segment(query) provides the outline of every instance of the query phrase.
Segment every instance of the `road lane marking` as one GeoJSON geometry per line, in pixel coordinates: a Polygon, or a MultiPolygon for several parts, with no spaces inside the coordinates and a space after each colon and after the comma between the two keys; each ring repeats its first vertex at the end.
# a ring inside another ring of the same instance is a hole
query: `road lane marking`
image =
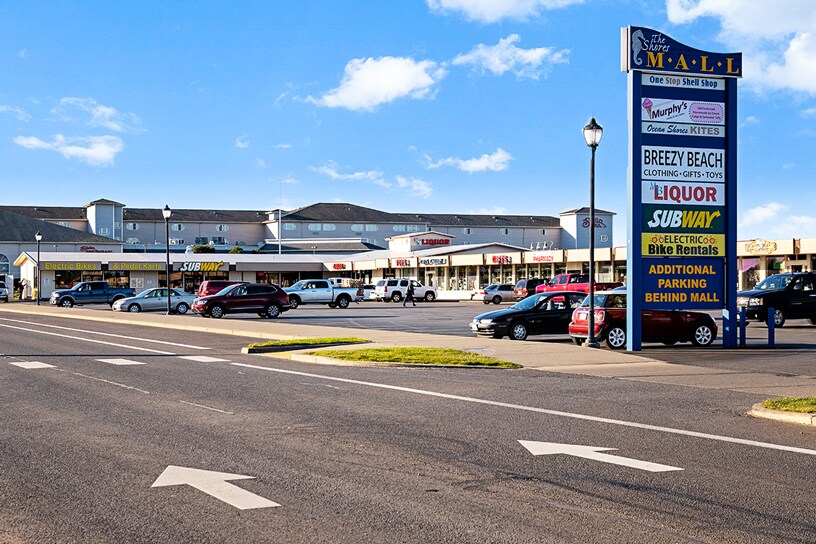
{"type": "Polygon", "coordinates": [[[0,318],[0,321],[7,321],[11,322],[65,330],[77,332],[81,332],[103,336],[109,336],[118,338],[134,340],[153,343],[164,344],[198,350],[210,350],[211,348],[193,345],[184,344],[139,337],[126,336],[113,333],[107,333],[82,329],[31,322],[6,318],[0,318]]]}
{"type": "Polygon", "coordinates": [[[461,401],[507,408],[556,416],[654,431],[706,439],[724,442],[816,456],[816,450],[782,445],[699,432],[601,417],[508,403],[418,389],[364,381],[261,366],[242,363],[231,363],[231,365],[260,370],[353,384],[461,401]]]}
{"type": "Polygon", "coordinates": [[[616,448],[599,447],[580,445],[532,441],[519,440],[517,441],[534,456],[549,455],[566,455],[633,468],[650,472],[683,471],[683,468],[666,465],[603,453],[605,451],[616,451],[616,448]]]}
{"type": "Polygon", "coordinates": [[[154,353],[162,355],[176,355],[176,353],[156,350],[109,342],[56,333],[51,332],[12,326],[0,323],[0,327],[12,329],[65,338],[68,338],[80,341],[100,344],[129,349],[154,353]]]}
{"type": "Polygon", "coordinates": [[[209,410],[216,412],[225,414],[230,415],[234,415],[234,413],[232,412],[226,411],[211,407],[182,400],[183,401],[178,401],[180,402],[189,405],[209,410]]]}
{"type": "Polygon", "coordinates": [[[53,368],[56,366],[45,363],[32,361],[33,362],[12,362],[8,364],[20,367],[26,369],[32,369],[53,368]]]}
{"type": "Polygon", "coordinates": [[[206,356],[180,356],[179,358],[192,361],[199,362],[229,362],[229,360],[225,359],[218,358],[206,356]]]}
{"type": "Polygon", "coordinates": [[[101,382],[120,387],[130,390],[136,391],[145,394],[150,394],[149,392],[135,387],[124,384],[119,383],[104,379],[75,372],[69,372],[70,374],[82,377],[101,382]]]}
{"type": "Polygon", "coordinates": [[[113,358],[111,359],[96,359],[97,361],[105,363],[119,366],[138,365],[144,365],[144,362],[133,361],[128,359],[118,358],[113,358]]]}
{"type": "Polygon", "coordinates": [[[282,505],[245,490],[233,484],[226,483],[230,480],[254,479],[256,477],[243,475],[211,471],[170,465],[162,473],[150,488],[181,485],[188,485],[197,489],[236,508],[243,510],[260,508],[277,507],[282,505]]]}

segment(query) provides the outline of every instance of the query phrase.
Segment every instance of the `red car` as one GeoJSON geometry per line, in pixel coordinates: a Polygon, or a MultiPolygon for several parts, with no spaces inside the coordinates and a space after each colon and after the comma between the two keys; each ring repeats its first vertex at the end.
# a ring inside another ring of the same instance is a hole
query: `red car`
{"type": "MultiPolygon", "coordinates": [[[[696,346],[710,346],[717,337],[718,328],[713,318],[708,313],[680,310],[642,310],[642,342],[658,342],[670,345],[679,342],[690,342],[696,346]]],[[[599,341],[605,341],[607,346],[612,349],[623,349],[626,345],[626,292],[618,291],[606,291],[595,294],[594,336],[599,341]]],[[[588,335],[589,296],[585,298],[581,306],[574,310],[569,328],[569,334],[576,345],[584,344],[588,335]]]]}
{"type": "Polygon", "coordinates": [[[229,286],[247,282],[231,280],[205,280],[200,284],[196,294],[198,297],[202,297],[215,294],[229,286]]]}
{"type": "Polygon", "coordinates": [[[241,283],[225,289],[214,295],[196,298],[192,307],[193,311],[205,317],[220,318],[229,313],[257,313],[260,317],[273,318],[279,317],[281,313],[290,309],[288,296],[279,286],[271,284],[241,283]]]}

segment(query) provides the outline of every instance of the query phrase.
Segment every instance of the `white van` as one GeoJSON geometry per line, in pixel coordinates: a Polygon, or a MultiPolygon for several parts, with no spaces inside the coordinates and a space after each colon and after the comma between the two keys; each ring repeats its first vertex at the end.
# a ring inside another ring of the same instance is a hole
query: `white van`
{"type": "Polygon", "coordinates": [[[414,291],[414,298],[417,300],[424,300],[428,302],[434,301],[436,297],[436,293],[433,287],[423,286],[420,282],[406,278],[392,278],[388,279],[379,280],[376,284],[374,292],[377,300],[386,301],[400,302],[404,299],[409,282],[413,285],[414,291]]]}

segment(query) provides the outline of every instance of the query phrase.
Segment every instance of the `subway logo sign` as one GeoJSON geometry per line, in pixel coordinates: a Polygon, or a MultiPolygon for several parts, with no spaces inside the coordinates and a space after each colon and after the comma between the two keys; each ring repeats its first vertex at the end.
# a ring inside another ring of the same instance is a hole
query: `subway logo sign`
{"type": "Polygon", "coordinates": [[[643,205],[642,216],[642,232],[690,232],[725,233],[724,207],[651,205],[643,205]]]}

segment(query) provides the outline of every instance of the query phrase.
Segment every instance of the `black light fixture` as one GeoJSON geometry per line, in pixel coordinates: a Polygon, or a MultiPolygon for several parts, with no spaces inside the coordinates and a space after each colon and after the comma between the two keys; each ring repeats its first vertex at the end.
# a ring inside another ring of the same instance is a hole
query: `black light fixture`
{"type": "Polygon", "coordinates": [[[36,304],[40,306],[40,297],[41,283],[40,272],[41,268],[40,261],[40,251],[41,241],[43,237],[41,232],[37,230],[35,237],[37,244],[37,258],[36,281],[36,304]]]}
{"type": "Polygon", "coordinates": [[[595,324],[594,314],[595,306],[594,296],[595,272],[594,259],[595,243],[595,153],[603,133],[603,128],[596,121],[594,116],[583,129],[583,133],[586,143],[591,149],[590,186],[589,264],[589,304],[588,327],[588,334],[585,346],[591,348],[598,348],[599,344],[595,336],[594,328],[595,324]]]}
{"type": "Polygon", "coordinates": [[[170,280],[171,274],[170,264],[169,235],[169,220],[172,214],[172,211],[167,204],[162,211],[165,223],[166,243],[166,277],[167,299],[167,303],[166,314],[170,316],[171,310],[170,286],[171,282],[170,280]]]}

